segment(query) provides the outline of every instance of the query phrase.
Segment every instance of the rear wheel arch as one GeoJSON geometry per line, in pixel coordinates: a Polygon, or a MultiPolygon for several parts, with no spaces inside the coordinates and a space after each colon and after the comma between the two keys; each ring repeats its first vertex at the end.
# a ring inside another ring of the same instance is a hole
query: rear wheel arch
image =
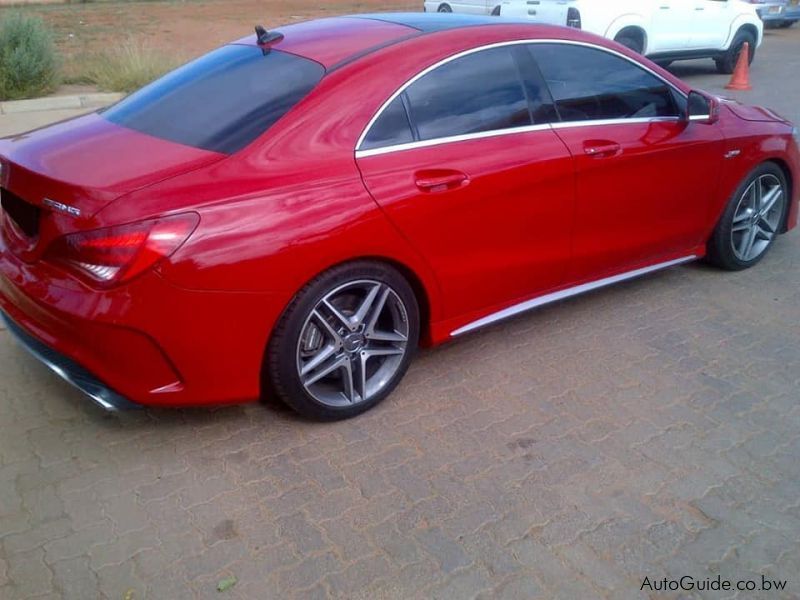
{"type": "MultiPolygon", "coordinates": [[[[759,33],[758,28],[754,25],[750,23],[745,24],[740,26],[731,38],[731,43],[740,32],[746,32],[750,34],[755,40],[757,46],[759,39],[759,33]]],[[[755,47],[751,49],[754,52],[756,48],[755,47]]]]}
{"type": "Polygon", "coordinates": [[[645,54],[647,49],[647,34],[644,28],[638,25],[628,25],[623,27],[613,36],[613,40],[641,54],[645,54]],[[635,41],[634,47],[629,43],[625,43],[629,40],[635,41]]]}
{"type": "Polygon", "coordinates": [[[430,285],[426,285],[423,279],[411,266],[397,259],[378,255],[365,255],[350,258],[327,266],[309,277],[289,299],[275,322],[273,330],[269,332],[264,347],[264,358],[274,335],[275,330],[297,297],[307,286],[326,273],[330,271],[347,265],[361,263],[369,263],[388,266],[399,272],[405,279],[413,290],[420,312],[420,339],[422,343],[429,338],[433,303],[430,285]]]}

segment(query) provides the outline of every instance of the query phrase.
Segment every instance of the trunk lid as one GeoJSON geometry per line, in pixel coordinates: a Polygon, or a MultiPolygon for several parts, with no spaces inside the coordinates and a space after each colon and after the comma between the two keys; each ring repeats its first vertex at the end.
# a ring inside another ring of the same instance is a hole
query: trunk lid
{"type": "Polygon", "coordinates": [[[0,200],[3,210],[2,230],[9,249],[26,259],[35,259],[43,248],[57,235],[92,225],[92,216],[122,195],[220,160],[226,155],[159,139],[112,123],[95,113],[82,117],[0,140],[0,162],[2,169],[0,180],[0,200]]]}

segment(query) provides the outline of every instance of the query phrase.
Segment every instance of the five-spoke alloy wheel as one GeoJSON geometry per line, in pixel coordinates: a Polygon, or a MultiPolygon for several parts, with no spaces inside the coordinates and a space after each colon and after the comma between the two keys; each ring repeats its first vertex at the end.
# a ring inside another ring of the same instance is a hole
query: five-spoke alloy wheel
{"type": "Polygon", "coordinates": [[[418,342],[419,332],[419,311],[413,291],[403,277],[393,268],[383,264],[360,262],[335,268],[318,277],[301,291],[286,311],[270,344],[267,365],[271,386],[282,399],[301,413],[312,418],[327,420],[350,417],[369,409],[389,394],[402,377],[418,342]]]}
{"type": "Polygon", "coordinates": [[[784,173],[776,164],[767,162],[759,166],[744,180],[732,197],[708,244],[708,257],[711,262],[723,268],[731,270],[740,270],[756,264],[765,254],[782,228],[788,203],[788,187],[784,173]]]}

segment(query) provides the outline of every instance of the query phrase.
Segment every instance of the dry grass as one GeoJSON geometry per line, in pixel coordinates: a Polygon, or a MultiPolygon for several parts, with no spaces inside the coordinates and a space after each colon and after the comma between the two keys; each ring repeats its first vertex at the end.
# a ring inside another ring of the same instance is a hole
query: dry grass
{"type": "Polygon", "coordinates": [[[117,92],[131,92],[154,80],[179,65],[181,61],[163,51],[156,49],[134,40],[129,40],[100,53],[88,55],[80,62],[80,72],[71,82],[76,83],[86,83],[95,85],[101,90],[117,92]]]}

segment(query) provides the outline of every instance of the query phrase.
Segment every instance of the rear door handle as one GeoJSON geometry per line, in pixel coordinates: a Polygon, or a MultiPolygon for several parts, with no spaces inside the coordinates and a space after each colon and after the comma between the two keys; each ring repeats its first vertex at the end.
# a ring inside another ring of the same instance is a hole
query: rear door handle
{"type": "Polygon", "coordinates": [[[586,155],[595,158],[600,158],[614,156],[621,152],[621,145],[615,142],[603,140],[589,140],[584,143],[584,151],[586,155]]]}
{"type": "Polygon", "coordinates": [[[456,170],[444,169],[432,169],[420,171],[415,174],[415,185],[422,191],[428,193],[433,193],[442,192],[463,187],[469,183],[469,177],[464,173],[456,170]]]}

